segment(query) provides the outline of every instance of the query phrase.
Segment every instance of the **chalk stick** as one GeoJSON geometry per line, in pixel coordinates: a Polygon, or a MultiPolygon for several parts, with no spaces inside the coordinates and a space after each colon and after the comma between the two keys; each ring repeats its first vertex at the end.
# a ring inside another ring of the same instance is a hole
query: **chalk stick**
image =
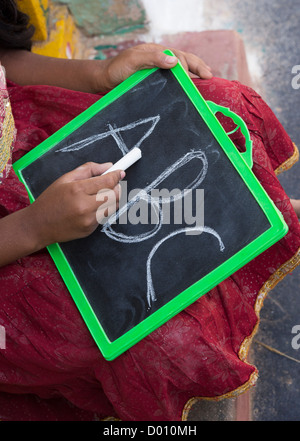
{"type": "Polygon", "coordinates": [[[121,170],[125,171],[127,169],[141,158],[142,154],[140,149],[136,147],[135,147],[131,150],[123,157],[118,161],[115,164],[102,174],[103,175],[116,170],[121,170]]]}

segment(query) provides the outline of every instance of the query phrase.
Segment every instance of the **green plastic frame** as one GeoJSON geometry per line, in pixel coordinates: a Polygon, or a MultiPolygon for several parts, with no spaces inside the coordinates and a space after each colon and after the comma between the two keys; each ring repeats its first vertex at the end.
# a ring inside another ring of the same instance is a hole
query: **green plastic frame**
{"type": "MultiPolygon", "coordinates": [[[[205,101],[179,62],[171,71],[210,129],[237,171],[264,212],[271,226],[267,231],[213,271],[178,295],[174,299],[116,340],[111,342],[106,335],[75,276],[59,244],[49,245],[48,250],[54,261],[91,334],[103,355],[108,360],[112,360],[117,357],[192,303],[283,237],[287,233],[288,228],[281,214],[269,197],[251,170],[252,164],[252,142],[246,126],[243,120],[229,109],[219,106],[214,103],[205,101]],[[239,125],[246,139],[246,152],[240,154],[215,116],[216,112],[221,112],[230,117],[239,125]]],[[[22,174],[22,170],[42,155],[108,105],[152,74],[157,68],[139,71],[126,80],[38,146],[15,163],[13,167],[21,182],[25,185],[31,202],[35,199],[30,191],[22,174]]],[[[172,55],[170,50],[165,53],[172,55]]]]}

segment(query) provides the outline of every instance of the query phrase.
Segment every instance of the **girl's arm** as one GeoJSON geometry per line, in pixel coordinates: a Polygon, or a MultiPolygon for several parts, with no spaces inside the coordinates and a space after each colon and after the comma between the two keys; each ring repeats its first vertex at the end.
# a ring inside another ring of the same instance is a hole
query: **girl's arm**
{"type": "Polygon", "coordinates": [[[93,79],[95,69],[101,78],[103,72],[104,66],[101,60],[86,60],[72,60],[49,57],[33,53],[28,51],[16,49],[9,50],[5,49],[0,49],[0,60],[6,71],[6,77],[10,80],[20,85],[42,85],[57,86],[68,89],[85,92],[96,92],[94,88],[93,79]]]}
{"type": "Polygon", "coordinates": [[[94,93],[103,93],[112,89],[136,71],[142,69],[156,67],[167,69],[175,66],[179,59],[187,71],[194,75],[207,79],[213,78],[210,69],[198,56],[173,49],[175,57],[170,57],[163,53],[165,47],[155,44],[142,44],[126,50],[115,57],[105,60],[90,60],[62,59],[49,57],[18,49],[11,50],[5,49],[0,49],[0,60],[6,71],[8,79],[20,85],[51,85],[79,91],[94,93]]]}

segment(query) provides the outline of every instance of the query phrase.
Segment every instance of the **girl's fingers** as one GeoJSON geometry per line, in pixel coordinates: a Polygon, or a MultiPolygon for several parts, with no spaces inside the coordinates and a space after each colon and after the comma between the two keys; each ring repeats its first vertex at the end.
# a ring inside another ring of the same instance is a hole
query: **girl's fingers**
{"type": "Polygon", "coordinates": [[[132,72],[134,72],[143,69],[157,67],[164,68],[168,68],[173,67],[178,63],[177,57],[170,56],[163,53],[163,49],[156,45],[142,45],[134,48],[128,51],[128,63],[132,72]]]}
{"type": "Polygon", "coordinates": [[[175,49],[171,49],[174,55],[168,55],[163,52],[168,48],[162,45],[149,43],[147,44],[141,44],[126,50],[122,53],[111,59],[107,64],[106,71],[109,79],[108,84],[109,84],[108,89],[111,89],[137,71],[143,69],[156,67],[164,69],[169,69],[175,67],[179,59],[186,71],[204,79],[212,79],[211,68],[202,60],[198,56],[175,49]]]}
{"type": "MultiPolygon", "coordinates": [[[[182,52],[178,52],[178,59],[179,57],[181,63],[187,72],[189,72],[192,74],[204,79],[211,79],[212,77],[211,68],[201,59],[197,56],[196,55],[182,52]]],[[[173,52],[176,53],[176,51],[173,52]]]]}
{"type": "Polygon", "coordinates": [[[110,168],[112,166],[111,162],[107,163],[103,163],[101,164],[93,162],[88,162],[84,164],[63,175],[59,180],[61,182],[68,182],[88,179],[100,175],[110,168]]]}
{"type": "Polygon", "coordinates": [[[96,210],[96,216],[97,222],[103,224],[109,216],[110,216],[114,213],[115,213],[119,206],[119,195],[117,190],[115,189],[116,190],[112,190],[105,192],[100,192],[98,193],[96,198],[98,203],[98,206],[96,210]],[[100,201],[100,206],[99,204],[100,201]]]}
{"type": "Polygon", "coordinates": [[[202,78],[210,79],[212,76],[211,69],[204,61],[194,54],[184,52],[176,49],[171,49],[175,56],[168,55],[163,52],[167,48],[163,46],[154,44],[148,44],[144,45],[140,45],[128,50],[126,56],[129,68],[132,73],[138,70],[148,68],[157,67],[167,69],[174,67],[177,63],[179,59],[185,70],[194,74],[202,78]]]}
{"type": "Polygon", "coordinates": [[[90,195],[97,195],[99,191],[113,190],[117,187],[119,183],[125,176],[125,172],[121,170],[117,170],[104,175],[95,177],[82,181],[82,185],[83,185],[86,193],[90,195]]]}

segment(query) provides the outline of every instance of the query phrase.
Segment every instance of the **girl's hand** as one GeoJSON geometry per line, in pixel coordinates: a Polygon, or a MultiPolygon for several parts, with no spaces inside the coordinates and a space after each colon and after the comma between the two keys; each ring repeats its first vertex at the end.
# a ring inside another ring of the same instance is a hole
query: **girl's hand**
{"type": "Polygon", "coordinates": [[[161,45],[153,44],[142,44],[126,50],[114,57],[103,62],[101,72],[95,71],[95,90],[99,92],[105,92],[112,89],[134,73],[139,70],[149,68],[157,67],[165,69],[169,69],[175,66],[179,59],[185,69],[192,76],[196,76],[205,79],[212,79],[211,69],[205,62],[195,55],[175,49],[172,50],[176,57],[170,57],[162,52],[168,48],[161,45]]]}
{"type": "Polygon", "coordinates": [[[155,44],[141,44],[126,50],[114,57],[106,60],[91,60],[65,59],[49,57],[22,50],[0,49],[1,62],[7,73],[7,78],[20,85],[50,85],[80,91],[92,93],[105,93],[112,89],[138,70],[155,67],[169,69],[175,66],[179,60],[190,75],[206,79],[212,78],[212,74],[205,62],[195,55],[172,48],[175,57],[170,57],[163,53],[166,47],[155,44]]]}
{"type": "Polygon", "coordinates": [[[113,164],[109,163],[105,164],[86,163],[58,179],[43,192],[36,200],[33,204],[27,207],[30,214],[29,218],[32,223],[31,229],[36,235],[38,243],[37,248],[42,248],[52,243],[69,241],[75,239],[87,236],[93,232],[97,227],[102,218],[109,216],[118,208],[119,196],[119,181],[125,176],[125,172],[119,170],[100,176],[113,164]]]}
{"type": "Polygon", "coordinates": [[[102,218],[109,216],[118,208],[119,194],[119,182],[126,174],[120,170],[101,176],[111,165],[111,163],[103,164],[87,163],[64,175],[47,188],[32,204],[0,219],[0,267],[8,264],[20,258],[31,254],[53,243],[62,242],[84,237],[92,233],[97,227],[102,218]]]}

